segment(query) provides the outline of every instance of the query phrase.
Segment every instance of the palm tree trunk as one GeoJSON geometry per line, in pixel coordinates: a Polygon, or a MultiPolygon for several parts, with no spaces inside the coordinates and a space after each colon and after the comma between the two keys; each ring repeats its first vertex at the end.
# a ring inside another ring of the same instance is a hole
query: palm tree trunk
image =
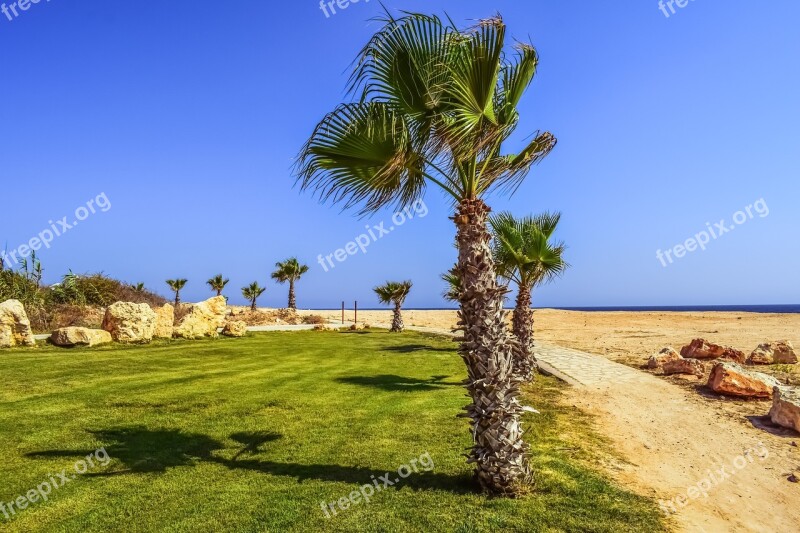
{"type": "Polygon", "coordinates": [[[289,287],[288,308],[291,309],[296,309],[295,281],[290,279],[289,283],[289,287]]]}
{"type": "Polygon", "coordinates": [[[253,299],[251,302],[251,311],[255,312],[256,311],[257,311],[256,299],[253,299]]]}
{"type": "Polygon", "coordinates": [[[531,287],[524,284],[520,284],[513,316],[512,326],[513,332],[519,343],[519,351],[514,362],[514,369],[516,374],[525,381],[531,381],[534,377],[538,367],[534,352],[534,312],[531,308],[531,287]]]}
{"type": "Polygon", "coordinates": [[[175,301],[174,306],[177,308],[179,306],[180,302],[180,291],[176,291],[175,296],[175,301]]]}
{"type": "Polygon", "coordinates": [[[401,305],[396,303],[394,309],[393,320],[391,330],[393,332],[402,332],[404,329],[404,325],[401,312],[401,305]]]}
{"type": "Polygon", "coordinates": [[[459,352],[467,367],[468,375],[466,386],[473,403],[466,408],[466,417],[470,418],[474,444],[467,461],[475,464],[477,479],[484,490],[494,494],[513,496],[523,492],[533,477],[528,461],[528,448],[522,438],[521,417],[523,410],[517,398],[521,381],[513,372],[514,355],[519,345],[507,329],[503,304],[506,289],[498,284],[494,267],[486,223],[490,210],[481,200],[465,200],[460,204],[455,218],[459,253],[457,273],[462,283],[460,296],[459,329],[463,331],[459,352]]]}

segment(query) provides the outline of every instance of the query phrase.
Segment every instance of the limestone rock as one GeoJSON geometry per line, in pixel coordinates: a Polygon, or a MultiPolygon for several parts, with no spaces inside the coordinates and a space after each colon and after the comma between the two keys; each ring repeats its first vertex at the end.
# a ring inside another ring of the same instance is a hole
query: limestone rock
{"type": "Polygon", "coordinates": [[[708,385],[713,391],[722,394],[747,398],[768,398],[772,396],[773,388],[782,385],[776,379],[765,374],[747,370],[736,363],[722,362],[715,365],[709,378],[708,385]]]}
{"type": "Polygon", "coordinates": [[[169,304],[166,304],[158,308],[154,309],[156,316],[156,324],[154,332],[154,338],[172,338],[175,316],[175,309],[173,305],[169,304]]]}
{"type": "Polygon", "coordinates": [[[741,364],[745,363],[746,358],[744,353],[733,348],[714,344],[702,339],[695,339],[688,345],[683,347],[680,354],[683,358],[702,359],[729,359],[741,364]]]}
{"type": "Polygon", "coordinates": [[[222,333],[222,335],[230,337],[244,337],[247,332],[247,324],[242,321],[230,321],[225,324],[222,333]]]}
{"type": "Polygon", "coordinates": [[[218,296],[192,306],[188,313],[181,319],[179,323],[174,329],[174,336],[187,339],[196,339],[206,337],[217,337],[219,328],[223,327],[227,314],[227,305],[224,296],[218,296]]]}
{"type": "Polygon", "coordinates": [[[687,375],[694,375],[699,377],[703,377],[706,371],[706,367],[704,363],[696,359],[686,359],[679,356],[679,359],[670,360],[663,364],[663,369],[664,375],[672,375],[676,374],[687,375]]]}
{"type": "Polygon", "coordinates": [[[751,354],[746,363],[755,365],[762,364],[768,365],[773,364],[797,364],[798,358],[790,341],[780,341],[776,342],[760,344],[751,354]]]}
{"type": "Polygon", "coordinates": [[[664,347],[659,353],[652,356],[650,358],[647,365],[649,369],[658,369],[663,368],[666,363],[683,359],[675,349],[671,347],[664,347]]]}
{"type": "Polygon", "coordinates": [[[138,304],[127,302],[117,302],[108,307],[103,322],[102,329],[111,333],[113,340],[122,343],[148,343],[152,341],[155,332],[157,316],[147,303],[138,304]]]}
{"type": "Polygon", "coordinates": [[[792,429],[800,432],[800,390],[780,387],[773,388],[773,405],[769,415],[773,423],[792,429]]]}
{"type": "Polygon", "coordinates": [[[80,327],[65,327],[53,331],[49,340],[55,345],[64,347],[79,346],[89,346],[89,347],[112,342],[112,335],[108,331],[96,329],[92,329],[80,327]]]}
{"type": "Polygon", "coordinates": [[[19,300],[8,300],[0,304],[0,348],[8,348],[18,346],[29,346],[31,347],[36,345],[29,321],[23,305],[19,300]]]}

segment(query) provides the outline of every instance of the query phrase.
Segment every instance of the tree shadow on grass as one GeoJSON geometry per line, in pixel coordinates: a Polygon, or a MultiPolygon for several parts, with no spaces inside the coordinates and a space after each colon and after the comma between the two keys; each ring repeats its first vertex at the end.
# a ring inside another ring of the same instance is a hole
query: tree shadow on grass
{"type": "MultiPolygon", "coordinates": [[[[101,473],[89,473],[89,475],[106,476],[130,473],[164,473],[170,468],[193,465],[198,461],[211,460],[213,452],[226,448],[223,444],[208,436],[199,434],[188,434],[178,430],[151,430],[141,426],[117,428],[89,432],[102,443],[102,446],[113,462],[122,463],[124,469],[101,473]]],[[[95,450],[49,450],[26,454],[26,457],[66,457],[78,460],[94,453],[95,450]]]]}
{"type": "Polygon", "coordinates": [[[453,353],[457,350],[454,348],[438,348],[427,345],[419,344],[407,344],[409,345],[394,346],[390,346],[382,348],[382,351],[387,351],[401,353],[412,353],[424,351],[437,352],[444,352],[453,353]]]}
{"type": "Polygon", "coordinates": [[[371,468],[339,465],[284,463],[254,460],[229,460],[216,458],[212,461],[232,469],[243,469],[278,476],[296,478],[298,483],[309,480],[329,482],[351,483],[360,485],[373,484],[373,480],[378,480],[379,485],[383,490],[390,489],[398,490],[405,487],[414,490],[438,490],[458,494],[468,494],[476,492],[471,476],[466,474],[457,476],[433,472],[425,472],[421,470],[404,479],[400,478],[396,471],[376,470],[371,468]],[[386,487],[380,477],[388,475],[390,485],[386,487]]]}
{"type": "Polygon", "coordinates": [[[375,376],[354,376],[338,378],[335,380],[342,383],[378,388],[385,391],[394,392],[417,392],[439,390],[451,386],[461,386],[463,383],[454,383],[442,381],[449,376],[434,376],[427,380],[405,377],[394,375],[379,375],[375,376]]]}
{"type": "MultiPolygon", "coordinates": [[[[360,485],[369,484],[387,474],[387,470],[377,470],[365,467],[325,464],[282,463],[252,459],[240,460],[241,455],[257,453],[262,445],[282,438],[280,434],[268,432],[241,432],[230,435],[230,439],[245,446],[229,460],[218,453],[227,448],[222,442],[202,434],[185,433],[179,430],[150,430],[141,426],[88,431],[98,439],[115,467],[121,463],[122,469],[105,472],[88,472],[86,476],[104,477],[129,474],[150,473],[164,474],[170,468],[195,466],[200,463],[212,463],[231,469],[238,469],[278,476],[296,478],[298,482],[313,480],[328,482],[352,483],[360,485]]],[[[475,493],[470,475],[452,475],[420,471],[405,479],[399,479],[399,475],[390,466],[388,479],[394,484],[385,488],[400,489],[405,487],[415,490],[439,490],[459,494],[475,493]]],[[[94,454],[95,450],[48,450],[29,453],[25,457],[38,458],[70,458],[77,461],[94,454]]]]}

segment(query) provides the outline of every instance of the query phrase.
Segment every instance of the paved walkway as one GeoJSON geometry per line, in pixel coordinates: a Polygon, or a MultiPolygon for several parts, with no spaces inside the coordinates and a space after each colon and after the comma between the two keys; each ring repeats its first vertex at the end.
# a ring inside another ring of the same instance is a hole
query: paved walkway
{"type": "MultiPolygon", "coordinates": [[[[648,379],[649,375],[643,372],[609,360],[605,357],[546,343],[536,342],[535,347],[535,353],[541,370],[546,374],[551,375],[574,386],[584,386],[595,387],[623,383],[639,382],[648,379]]],[[[406,329],[415,331],[449,336],[453,337],[457,335],[448,330],[427,327],[407,326],[406,329]]],[[[380,324],[375,326],[388,329],[390,325],[380,324]]]]}

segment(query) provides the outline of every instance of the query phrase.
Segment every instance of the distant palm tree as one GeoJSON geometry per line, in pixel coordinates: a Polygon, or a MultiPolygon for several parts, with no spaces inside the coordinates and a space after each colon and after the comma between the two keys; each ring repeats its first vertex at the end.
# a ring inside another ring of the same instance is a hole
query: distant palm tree
{"type": "Polygon", "coordinates": [[[257,308],[256,300],[267,290],[259,286],[258,282],[254,282],[250,285],[242,288],[242,293],[245,298],[250,301],[251,305],[251,310],[256,312],[257,308]]]}
{"type": "Polygon", "coordinates": [[[404,326],[401,312],[401,308],[412,287],[412,281],[406,281],[402,282],[388,282],[384,285],[373,288],[381,303],[388,304],[394,304],[394,314],[391,329],[392,332],[403,332],[404,326]]]}
{"type": "Polygon", "coordinates": [[[521,137],[514,132],[521,121],[519,105],[537,71],[538,54],[532,45],[517,41],[513,50],[507,46],[507,28],[500,14],[459,29],[451,19],[406,12],[399,18],[386,13],[382,26],[365,46],[355,62],[350,84],[350,99],[327,114],[316,127],[299,155],[296,173],[302,189],[312,191],[320,197],[369,214],[390,206],[407,207],[421,201],[429,184],[437,187],[451,198],[459,252],[457,270],[461,281],[459,327],[463,333],[459,352],[467,368],[466,388],[472,402],[466,406],[473,446],[467,457],[482,488],[494,494],[513,496],[523,492],[533,477],[520,419],[525,410],[519,399],[520,379],[513,373],[514,345],[512,334],[505,328],[504,289],[498,284],[491,253],[487,219],[491,210],[484,200],[493,192],[515,190],[538,162],[548,155],[557,143],[550,132],[534,133],[516,154],[505,149],[506,141],[521,137]]]}
{"type": "Polygon", "coordinates": [[[145,284],[141,282],[140,282],[131,286],[131,287],[134,291],[138,293],[142,293],[145,292],[145,284]]]}
{"type": "Polygon", "coordinates": [[[271,277],[281,283],[289,282],[288,308],[292,309],[296,309],[295,282],[299,280],[309,270],[308,266],[300,264],[297,258],[291,258],[283,262],[276,263],[277,270],[272,273],[271,277]]]}
{"type": "Polygon", "coordinates": [[[441,275],[441,279],[448,285],[442,296],[447,300],[453,302],[458,302],[460,298],[461,283],[454,267],[453,269],[441,275]]]}
{"type": "Polygon", "coordinates": [[[180,292],[185,286],[188,280],[186,279],[171,279],[166,281],[170,288],[175,294],[174,306],[175,304],[176,308],[180,303],[180,292]]]}
{"type": "Polygon", "coordinates": [[[221,296],[225,286],[229,283],[230,279],[223,278],[222,274],[220,274],[210,279],[206,282],[212,290],[216,291],[217,296],[221,296]]]}
{"type": "Polygon", "coordinates": [[[552,238],[562,215],[546,213],[536,216],[530,216],[518,219],[509,213],[502,213],[491,218],[490,222],[494,238],[493,249],[496,269],[500,277],[514,282],[518,289],[512,325],[513,332],[519,341],[520,351],[514,362],[515,372],[526,380],[532,379],[537,368],[533,345],[534,341],[534,313],[531,307],[532,291],[536,286],[550,281],[564,273],[569,266],[565,261],[563,255],[566,248],[562,242],[552,242],[552,238]]]}

